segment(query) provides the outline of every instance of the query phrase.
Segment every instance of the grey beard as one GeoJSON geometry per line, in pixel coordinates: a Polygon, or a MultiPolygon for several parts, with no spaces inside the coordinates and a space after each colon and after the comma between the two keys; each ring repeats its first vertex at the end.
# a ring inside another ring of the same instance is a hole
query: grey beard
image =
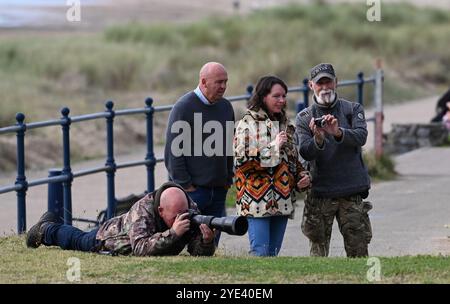
{"type": "Polygon", "coordinates": [[[316,99],[319,104],[324,105],[329,105],[333,103],[336,97],[336,93],[337,92],[333,91],[329,94],[317,95],[315,94],[316,99]],[[327,96],[324,98],[322,98],[322,96],[327,96]]]}

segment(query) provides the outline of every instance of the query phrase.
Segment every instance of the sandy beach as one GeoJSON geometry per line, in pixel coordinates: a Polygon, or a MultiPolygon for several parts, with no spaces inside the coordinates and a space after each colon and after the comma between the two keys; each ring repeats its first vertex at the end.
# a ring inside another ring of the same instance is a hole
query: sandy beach
{"type": "MultiPolygon", "coordinates": [[[[22,0],[18,2],[10,0],[0,0],[0,32],[31,30],[44,31],[100,31],[112,25],[126,24],[132,22],[155,23],[173,22],[178,23],[189,22],[206,17],[223,16],[238,14],[244,14],[259,9],[274,6],[285,5],[289,3],[311,3],[317,0],[234,0],[192,0],[188,1],[174,0],[131,0],[127,1],[111,0],[99,0],[81,1],[81,20],[77,22],[69,22],[66,16],[70,7],[62,0],[39,0],[48,4],[42,5],[29,4],[34,1],[22,0]],[[22,2],[28,4],[24,6],[22,2]]],[[[429,1],[415,0],[383,0],[382,3],[407,2],[420,6],[429,6],[446,9],[450,9],[450,1],[442,0],[429,1]]],[[[334,4],[346,2],[361,3],[361,5],[367,5],[365,0],[324,0],[321,2],[334,4]]]]}
{"type": "MultiPolygon", "coordinates": [[[[37,30],[66,31],[98,31],[113,25],[124,24],[132,22],[159,23],[166,22],[174,22],[178,23],[194,21],[208,16],[223,15],[230,15],[234,13],[247,12],[250,4],[254,7],[274,5],[275,1],[242,1],[238,10],[233,7],[234,0],[217,0],[213,2],[204,0],[178,1],[154,0],[132,0],[128,1],[108,0],[98,0],[93,3],[85,4],[81,0],[81,20],[77,22],[69,22],[66,17],[70,6],[65,5],[65,1],[61,1],[62,5],[51,4],[38,6],[34,5],[3,5],[0,1],[0,21],[0,25],[3,29],[24,30],[33,29],[37,30]]],[[[288,1],[277,1],[277,5],[289,2],[288,1]]]]}

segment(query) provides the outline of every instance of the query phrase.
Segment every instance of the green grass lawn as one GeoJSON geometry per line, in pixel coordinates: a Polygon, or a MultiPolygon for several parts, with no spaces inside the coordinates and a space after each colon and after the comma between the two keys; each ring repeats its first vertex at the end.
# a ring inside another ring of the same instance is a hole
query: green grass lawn
{"type": "MultiPolygon", "coordinates": [[[[214,257],[191,257],[184,254],[173,257],[115,257],[71,251],[64,251],[55,247],[41,247],[35,250],[26,248],[23,235],[0,238],[0,255],[2,259],[0,266],[0,283],[70,283],[65,275],[72,270],[68,264],[69,258],[78,258],[80,262],[80,283],[253,283],[368,283],[367,274],[373,266],[366,258],[351,259],[343,258],[280,257],[272,258],[260,258],[245,256],[227,256],[219,251],[214,257]]],[[[380,281],[373,283],[450,283],[450,258],[441,256],[414,256],[408,257],[380,258],[380,281]]]]}

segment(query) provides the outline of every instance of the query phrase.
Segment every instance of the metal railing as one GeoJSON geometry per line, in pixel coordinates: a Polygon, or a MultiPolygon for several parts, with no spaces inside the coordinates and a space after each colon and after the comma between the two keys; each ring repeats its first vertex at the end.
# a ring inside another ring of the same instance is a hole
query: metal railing
{"type": "MultiPolygon", "coordinates": [[[[63,211],[64,223],[71,225],[73,220],[97,223],[96,221],[77,218],[72,218],[72,182],[76,178],[98,173],[105,172],[107,179],[107,219],[113,217],[115,210],[115,172],[120,169],[145,165],[147,169],[147,191],[152,192],[155,187],[155,177],[154,172],[156,163],[163,162],[163,158],[155,159],[153,140],[153,119],[154,113],[170,111],[174,105],[159,106],[153,107],[153,98],[146,98],[145,107],[141,108],[118,110],[113,109],[114,105],[113,101],[106,101],[104,112],[69,117],[70,109],[65,107],[61,111],[62,117],[58,119],[25,124],[25,115],[21,113],[16,114],[17,125],[0,128],[0,134],[16,133],[17,141],[17,176],[14,184],[0,187],[0,194],[16,191],[17,195],[17,230],[19,234],[26,232],[26,196],[28,188],[49,183],[49,190],[51,184],[62,183],[63,201],[63,211]],[[63,159],[63,169],[57,173],[51,171],[49,177],[28,181],[25,174],[25,137],[27,130],[61,125],[62,131],[63,159]],[[73,172],[71,167],[70,148],[70,128],[72,124],[97,119],[106,119],[106,161],[104,166],[73,172]],[[146,118],[146,155],[144,160],[122,163],[116,163],[114,157],[114,118],[120,116],[138,115],[145,114],[146,118]]],[[[347,80],[339,82],[337,86],[357,86],[357,101],[362,104],[364,99],[364,83],[374,83],[376,88],[374,99],[381,98],[382,73],[380,69],[374,76],[365,79],[362,72],[358,74],[356,80],[347,80]]],[[[297,102],[297,111],[309,106],[309,94],[308,79],[304,79],[303,85],[289,88],[289,92],[303,92],[303,100],[297,102]]],[[[253,86],[248,86],[244,95],[226,97],[231,102],[249,100],[253,90],[253,86]]],[[[367,121],[374,121],[374,118],[368,118],[367,121]]]]}

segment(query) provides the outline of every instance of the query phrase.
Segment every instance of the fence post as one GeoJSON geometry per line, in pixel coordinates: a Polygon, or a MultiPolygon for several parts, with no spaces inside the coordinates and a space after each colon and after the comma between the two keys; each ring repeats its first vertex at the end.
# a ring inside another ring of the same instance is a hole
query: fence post
{"type": "Polygon", "coordinates": [[[25,233],[26,229],[26,193],[28,188],[28,184],[26,180],[25,171],[25,153],[24,140],[26,128],[26,124],[24,124],[25,116],[23,113],[19,113],[16,115],[17,125],[21,127],[17,132],[16,136],[17,138],[17,175],[15,185],[21,185],[21,189],[16,191],[17,193],[17,229],[19,234],[25,233]]]}
{"type": "Polygon", "coordinates": [[[247,109],[252,95],[254,89],[253,84],[252,86],[251,84],[247,86],[246,91],[247,93],[246,104],[247,109]]]}
{"type": "Polygon", "coordinates": [[[246,91],[248,95],[247,100],[248,101],[249,101],[252,95],[254,89],[253,84],[252,86],[251,84],[247,86],[246,91]]]}
{"type": "MultiPolygon", "coordinates": [[[[59,221],[57,222],[61,222],[64,217],[63,194],[63,189],[62,182],[53,182],[48,184],[48,211],[53,212],[57,217],[59,221]]],[[[49,169],[49,177],[61,176],[63,172],[59,169],[49,169]]]]}
{"type": "Polygon", "coordinates": [[[364,78],[364,74],[363,72],[359,72],[357,75],[358,83],[357,87],[358,103],[362,105],[363,105],[363,94],[364,78]]]}
{"type": "Polygon", "coordinates": [[[152,106],[153,102],[153,99],[149,97],[145,101],[147,111],[146,114],[146,120],[147,152],[145,160],[150,161],[146,164],[147,170],[147,192],[153,192],[155,188],[155,176],[154,172],[156,163],[156,160],[154,155],[153,136],[153,121],[154,107],[152,106]]]}
{"type": "Polygon", "coordinates": [[[68,177],[66,181],[63,182],[64,211],[64,224],[68,225],[72,225],[72,202],[71,189],[73,178],[73,176],[70,164],[70,130],[71,120],[69,116],[68,116],[70,112],[69,108],[66,107],[61,110],[62,118],[63,145],[63,167],[62,174],[68,177]]]}
{"type": "Polygon", "coordinates": [[[307,78],[306,77],[303,81],[303,94],[304,94],[303,98],[304,108],[307,108],[309,105],[309,79],[307,78]]]}
{"type": "Polygon", "coordinates": [[[383,153],[383,93],[383,73],[381,61],[379,58],[376,62],[375,83],[374,97],[375,103],[375,155],[377,159],[380,159],[383,153]]]}
{"type": "Polygon", "coordinates": [[[115,180],[116,164],[114,158],[114,149],[113,126],[115,114],[113,110],[114,103],[111,101],[107,101],[105,105],[106,109],[109,114],[106,118],[107,142],[107,159],[105,164],[108,168],[106,172],[107,178],[107,212],[106,219],[114,218],[116,206],[115,199],[115,180]]]}
{"type": "Polygon", "coordinates": [[[298,113],[302,111],[303,109],[307,108],[307,105],[305,103],[305,99],[308,99],[308,96],[305,96],[305,90],[308,90],[307,81],[307,79],[305,79],[304,78],[303,82],[303,86],[302,90],[303,94],[303,98],[301,97],[297,100],[296,105],[296,113],[298,113]],[[305,81],[305,80],[306,80],[306,84],[305,81]]]}

